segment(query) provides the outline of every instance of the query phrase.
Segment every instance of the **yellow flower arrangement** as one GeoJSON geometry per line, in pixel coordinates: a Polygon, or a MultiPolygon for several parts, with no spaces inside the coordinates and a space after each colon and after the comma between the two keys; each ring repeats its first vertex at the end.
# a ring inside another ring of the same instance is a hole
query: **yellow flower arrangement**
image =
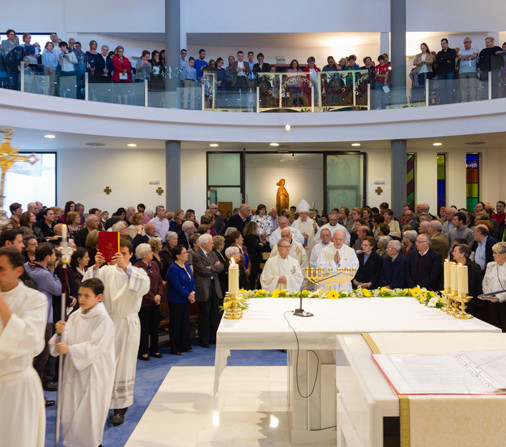
{"type": "Polygon", "coordinates": [[[369,290],[367,289],[362,289],[364,297],[370,297],[372,296],[369,290]]]}
{"type": "Polygon", "coordinates": [[[331,290],[327,295],[327,298],[330,299],[335,299],[339,298],[339,294],[335,290],[331,290]]]}
{"type": "Polygon", "coordinates": [[[275,289],[272,293],[272,298],[278,298],[280,294],[280,290],[279,289],[275,289]]]}

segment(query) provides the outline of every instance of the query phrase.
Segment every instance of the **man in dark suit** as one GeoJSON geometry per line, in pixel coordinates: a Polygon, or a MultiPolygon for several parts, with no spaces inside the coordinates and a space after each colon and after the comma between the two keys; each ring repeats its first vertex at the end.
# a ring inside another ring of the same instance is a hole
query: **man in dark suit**
{"type": "Polygon", "coordinates": [[[449,243],[447,239],[442,232],[442,224],[439,220],[434,220],[429,223],[427,233],[431,239],[430,247],[436,251],[440,254],[443,260],[448,258],[449,254],[449,243]]]}
{"type": "Polygon", "coordinates": [[[401,231],[405,225],[409,225],[416,231],[419,225],[419,221],[414,218],[414,214],[412,210],[409,209],[404,212],[404,217],[403,222],[400,223],[401,231]]]}
{"type": "Polygon", "coordinates": [[[250,221],[251,217],[251,210],[248,204],[242,204],[237,214],[235,214],[229,218],[227,223],[227,227],[233,227],[242,233],[246,223],[250,221]]]}
{"type": "Polygon", "coordinates": [[[232,78],[232,86],[234,90],[241,90],[244,94],[249,89],[248,80],[252,74],[250,67],[247,61],[244,61],[244,51],[237,51],[237,60],[233,62],[229,65],[229,72],[232,78]]]}
{"type": "Polygon", "coordinates": [[[394,240],[388,243],[386,251],[387,251],[387,256],[383,261],[383,265],[380,277],[380,286],[385,287],[389,287],[390,289],[401,288],[405,288],[405,275],[406,257],[401,252],[401,242],[394,240]]]}
{"type": "Polygon", "coordinates": [[[430,240],[428,234],[421,234],[417,237],[416,244],[416,249],[408,254],[406,266],[406,283],[407,287],[412,288],[418,286],[427,288],[429,290],[436,291],[440,289],[440,280],[442,268],[442,262],[441,255],[436,251],[430,248],[430,240]]]}
{"type": "Polygon", "coordinates": [[[195,233],[196,229],[194,223],[191,221],[185,221],[182,225],[182,231],[178,233],[178,245],[184,245],[187,250],[190,248],[188,239],[191,234],[195,233]]]}
{"type": "Polygon", "coordinates": [[[94,214],[89,214],[85,219],[86,226],[75,234],[74,241],[77,247],[85,247],[86,239],[89,233],[93,230],[97,230],[100,222],[98,216],[94,214]]]}
{"type": "Polygon", "coordinates": [[[490,232],[486,225],[480,224],[475,227],[473,235],[475,240],[475,242],[472,247],[472,251],[475,253],[474,260],[480,267],[484,272],[488,263],[494,261],[492,248],[498,241],[497,239],[490,235],[490,232]]]}
{"type": "Polygon", "coordinates": [[[270,71],[270,64],[264,62],[264,57],[263,53],[258,53],[257,56],[258,63],[256,63],[253,67],[253,71],[255,74],[262,73],[269,73],[270,71]]]}
{"type": "Polygon", "coordinates": [[[224,269],[224,265],[221,263],[213,249],[213,243],[212,236],[208,234],[204,234],[199,237],[198,241],[199,245],[192,257],[193,270],[196,287],[196,300],[199,304],[199,314],[198,327],[199,343],[201,347],[209,348],[209,343],[216,344],[216,333],[219,325],[220,319],[219,305],[223,297],[218,276],[224,269]]]}

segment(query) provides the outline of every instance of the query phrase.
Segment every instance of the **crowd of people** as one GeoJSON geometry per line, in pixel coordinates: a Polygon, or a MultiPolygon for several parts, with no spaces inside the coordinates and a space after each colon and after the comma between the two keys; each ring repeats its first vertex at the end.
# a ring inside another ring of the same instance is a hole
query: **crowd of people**
{"type": "MultiPolygon", "coordinates": [[[[247,96],[259,86],[260,90],[260,102],[263,108],[277,107],[281,89],[286,99],[285,107],[308,106],[311,102],[311,85],[321,88],[322,105],[335,105],[345,103],[351,94],[366,99],[367,83],[375,94],[371,100],[373,108],[385,108],[390,104],[391,67],[388,54],[382,54],[377,57],[365,56],[361,64],[357,63],[357,56],[352,54],[337,61],[333,56],[328,56],[326,65],[319,69],[313,56],[308,57],[306,63],[301,63],[296,59],[291,60],[288,66],[266,63],[264,53],[250,51],[246,53],[241,50],[227,58],[227,67],[223,57],[206,60],[206,49],[200,49],[198,55],[189,57],[186,49],[181,49],[179,67],[167,67],[164,50],[143,50],[134,62],[126,57],[124,46],[117,46],[113,51],[106,43],[100,46],[96,40],[91,40],[85,48],[73,38],[63,41],[53,32],[42,50],[38,44],[31,44],[31,34],[23,33],[22,44],[13,29],[6,31],[7,39],[1,42],[0,63],[0,85],[19,90],[21,65],[23,61],[24,74],[44,74],[49,81],[47,94],[55,95],[68,77],[75,77],[76,97],[84,98],[85,72],[91,85],[109,83],[116,85],[147,81],[151,92],[164,92],[168,77],[175,76],[183,89],[182,108],[196,107],[196,87],[204,91],[207,98],[215,91],[217,107],[230,105],[227,93],[238,92],[247,96]],[[366,76],[354,79],[358,86],[354,87],[351,78],[345,72],[351,70],[367,70],[366,76]],[[267,73],[287,73],[283,80],[267,73]],[[322,76],[320,86],[318,77],[319,73],[333,72],[322,76]]],[[[495,44],[494,37],[485,37],[485,48],[480,50],[473,46],[471,38],[465,37],[462,48],[449,48],[447,38],[441,39],[441,51],[430,51],[426,43],[420,44],[421,51],[414,59],[410,77],[412,82],[411,99],[413,103],[426,101],[426,80],[437,80],[430,89],[431,103],[438,104],[473,101],[488,97],[489,72],[491,76],[493,98],[506,96],[506,42],[500,47],[495,44]]],[[[118,88],[116,94],[122,97],[132,93],[118,88]]],[[[153,105],[163,106],[163,100],[154,98],[153,105]]]]}
{"type": "MultiPolygon", "coordinates": [[[[7,374],[18,384],[1,392],[16,401],[23,395],[22,415],[13,415],[37,428],[27,432],[28,445],[42,445],[36,441],[45,435],[39,422],[44,410],[42,390],[56,391],[57,370],[56,355],[67,355],[63,383],[63,438],[70,445],[100,445],[104,424],[111,408],[113,425],[122,425],[128,408],[132,405],[137,359],[147,361],[164,357],[159,351],[158,336],[161,317],[169,320],[170,352],[179,356],[191,353],[190,316],[192,304],[198,303],[198,344],[205,349],[215,343],[223,297],[228,289],[228,270],[232,257],[239,266],[239,286],[246,289],[263,289],[270,293],[277,289],[300,290],[311,286],[306,280],[307,268],[331,269],[344,268],[356,272],[351,283],[333,286],[337,290],[385,287],[392,289],[421,286],[433,291],[441,290],[443,262],[447,258],[469,267],[470,313],[506,331],[506,225],[505,202],[499,200],[495,205],[479,202],[472,211],[449,206],[440,208],[435,217],[427,204],[420,204],[413,210],[406,205],[401,215],[396,217],[386,202],[377,207],[336,208],[320,213],[304,200],[288,209],[268,209],[263,203],[252,209],[246,203],[223,217],[217,204],[211,204],[198,222],[194,210],[167,211],[161,204],[152,213],[142,204],[120,208],[112,213],[69,201],[63,207],[45,207],[41,202],[29,203],[25,212],[19,202],[10,204],[10,218],[0,235],[0,376],[7,374]],[[119,250],[108,264],[99,249],[100,231],[119,232],[119,250]],[[75,249],[68,268],[63,268],[58,256],[66,234],[75,249]],[[484,292],[492,294],[487,301],[475,299],[484,292]],[[64,303],[66,318],[62,319],[62,294],[67,299],[64,303]]],[[[8,429],[0,422],[7,439],[19,439],[15,424],[7,422],[8,429]]],[[[55,401],[45,400],[46,406],[54,405],[55,401]]]]}

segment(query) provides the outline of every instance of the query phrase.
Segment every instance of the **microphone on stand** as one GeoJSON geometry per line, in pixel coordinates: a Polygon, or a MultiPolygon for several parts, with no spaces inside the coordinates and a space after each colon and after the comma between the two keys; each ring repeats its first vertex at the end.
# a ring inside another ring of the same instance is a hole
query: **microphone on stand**
{"type": "Polygon", "coordinates": [[[302,290],[300,293],[300,301],[299,308],[294,310],[293,313],[294,316],[307,317],[311,317],[315,315],[311,313],[304,311],[304,309],[302,307],[302,299],[303,301],[302,290]]]}

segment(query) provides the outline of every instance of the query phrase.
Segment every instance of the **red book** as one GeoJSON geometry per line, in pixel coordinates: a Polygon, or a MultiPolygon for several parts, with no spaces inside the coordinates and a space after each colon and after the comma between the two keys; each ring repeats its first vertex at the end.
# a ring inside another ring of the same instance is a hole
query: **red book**
{"type": "Polygon", "coordinates": [[[104,257],[106,262],[109,263],[111,262],[114,255],[120,251],[120,232],[110,232],[104,231],[98,233],[98,250],[104,257]]]}

